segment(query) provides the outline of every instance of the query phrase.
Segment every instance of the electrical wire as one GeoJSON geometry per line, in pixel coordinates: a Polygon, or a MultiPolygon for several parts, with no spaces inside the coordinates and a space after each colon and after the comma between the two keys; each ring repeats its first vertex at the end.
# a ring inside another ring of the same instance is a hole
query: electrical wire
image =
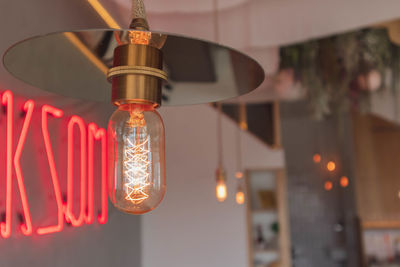
{"type": "Polygon", "coordinates": [[[223,166],[223,153],[222,134],[222,118],[221,120],[222,114],[222,107],[221,103],[217,103],[217,133],[218,159],[218,164],[219,168],[222,168],[223,166]]]}
{"type": "Polygon", "coordinates": [[[138,18],[147,19],[146,16],[146,12],[143,0],[132,0],[132,8],[131,10],[132,14],[132,19],[138,18]]]}

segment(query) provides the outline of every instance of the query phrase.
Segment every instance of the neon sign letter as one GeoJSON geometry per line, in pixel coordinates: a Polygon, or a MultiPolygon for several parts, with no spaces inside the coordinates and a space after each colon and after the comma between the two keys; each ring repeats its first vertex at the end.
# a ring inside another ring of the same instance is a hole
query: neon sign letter
{"type": "Polygon", "coordinates": [[[93,222],[94,212],[94,152],[94,140],[101,140],[101,213],[98,217],[98,222],[104,225],[107,221],[107,161],[107,152],[106,133],[105,129],[101,128],[99,129],[95,123],[90,123],[88,127],[88,212],[86,220],[87,224],[91,224],[93,222]]]}
{"type": "Polygon", "coordinates": [[[80,117],[76,116],[72,116],[68,124],[68,129],[67,170],[67,196],[66,217],[71,223],[74,227],[81,226],[83,223],[85,218],[86,196],[87,174],[86,165],[87,167],[86,154],[87,147],[86,140],[87,140],[86,133],[86,127],[83,121],[80,117]],[[80,200],[80,211],[78,219],[73,214],[73,174],[74,168],[73,164],[74,160],[73,154],[74,134],[74,124],[78,125],[80,132],[80,163],[80,182],[81,191],[80,200]]]}
{"type": "Polygon", "coordinates": [[[63,207],[62,198],[57,171],[55,166],[55,162],[50,140],[48,129],[48,114],[50,114],[57,118],[61,118],[63,115],[63,111],[48,105],[44,105],[42,108],[42,132],[46,150],[48,161],[49,166],[55,194],[58,211],[57,218],[58,222],[57,225],[45,227],[38,228],[36,232],[40,235],[51,233],[58,232],[62,230],[64,226],[64,214],[63,207]]]}
{"type": "Polygon", "coordinates": [[[25,225],[21,225],[21,230],[24,235],[31,235],[33,230],[32,229],[32,225],[31,216],[24,183],[23,176],[20,164],[20,160],[22,151],[25,143],[28,130],[30,125],[33,112],[34,108],[34,104],[33,100],[29,100],[25,102],[23,109],[26,115],[24,121],[20,136],[15,153],[14,158],[14,164],[20,195],[24,212],[25,225]]]}
{"type": "Polygon", "coordinates": [[[1,222],[1,234],[3,238],[8,238],[11,234],[12,212],[12,150],[13,144],[12,140],[13,136],[13,125],[12,121],[13,117],[13,96],[11,92],[7,90],[3,93],[2,98],[2,104],[6,106],[7,119],[6,138],[7,145],[6,146],[6,203],[5,222],[1,222]]]}
{"type": "Polygon", "coordinates": [[[95,167],[100,165],[95,163],[95,145],[97,140],[101,148],[100,159],[101,163],[100,175],[100,203],[101,209],[96,220],[101,224],[107,223],[107,139],[106,130],[98,127],[95,123],[91,123],[87,126],[81,117],[73,115],[68,121],[67,134],[67,161],[66,170],[57,170],[52,145],[50,140],[48,120],[50,115],[55,118],[62,118],[65,112],[50,105],[42,105],[41,110],[41,130],[44,143],[51,180],[57,208],[57,223],[53,225],[35,228],[33,225],[30,208],[25,185],[23,168],[21,164],[21,158],[30,128],[35,129],[31,125],[36,103],[32,100],[27,100],[21,109],[24,113],[22,128],[16,143],[15,153],[13,155],[14,137],[14,98],[12,92],[7,90],[0,97],[1,105],[5,107],[6,121],[5,172],[5,215],[0,224],[0,237],[9,238],[12,232],[13,202],[13,171],[14,169],[23,211],[23,220],[19,226],[23,235],[28,236],[35,232],[40,235],[60,232],[64,227],[65,221],[70,222],[72,226],[80,226],[84,223],[93,224],[95,216],[94,197],[95,167]],[[74,194],[74,133],[76,134],[75,126],[79,130],[80,150],[80,209],[78,217],[73,214],[74,194]],[[66,171],[67,177],[67,196],[66,203],[64,203],[59,179],[61,171],[66,171]]]}

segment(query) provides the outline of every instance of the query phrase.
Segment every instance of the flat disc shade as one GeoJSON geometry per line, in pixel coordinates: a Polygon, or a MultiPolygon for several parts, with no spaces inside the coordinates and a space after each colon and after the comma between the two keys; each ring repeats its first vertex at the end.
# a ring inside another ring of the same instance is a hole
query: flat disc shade
{"type": "MultiPolygon", "coordinates": [[[[10,48],[4,55],[3,62],[7,70],[15,77],[38,88],[51,92],[69,97],[101,102],[111,102],[111,85],[106,78],[107,69],[112,67],[113,53],[114,48],[121,42],[120,36],[128,36],[129,30],[101,30],[97,29],[74,32],[60,32],[32,38],[19,42],[10,48]]],[[[261,66],[254,60],[244,54],[230,48],[206,41],[163,33],[151,32],[151,35],[163,40],[162,48],[164,60],[164,69],[167,73],[169,81],[163,85],[162,105],[183,105],[215,102],[245,94],[257,88],[264,81],[264,72],[261,66]]]]}

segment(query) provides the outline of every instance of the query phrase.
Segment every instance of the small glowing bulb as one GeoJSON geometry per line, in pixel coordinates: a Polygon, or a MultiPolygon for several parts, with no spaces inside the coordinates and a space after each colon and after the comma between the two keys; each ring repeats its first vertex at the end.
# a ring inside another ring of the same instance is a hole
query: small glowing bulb
{"type": "Polygon", "coordinates": [[[224,181],[220,181],[217,183],[216,190],[216,196],[218,201],[220,202],[224,202],[227,197],[227,190],[226,185],[224,181]]]}
{"type": "Polygon", "coordinates": [[[238,170],[235,174],[235,176],[238,180],[239,179],[243,178],[243,172],[239,171],[238,170]]]}
{"type": "Polygon", "coordinates": [[[236,200],[237,204],[241,205],[242,204],[245,202],[245,197],[244,192],[240,191],[239,190],[236,194],[236,200]]]}
{"type": "Polygon", "coordinates": [[[327,167],[328,171],[332,172],[336,169],[336,165],[333,161],[329,161],[327,164],[327,167]]]}
{"type": "Polygon", "coordinates": [[[317,153],[313,155],[313,161],[316,163],[320,163],[321,161],[321,155],[317,153]]]}
{"type": "Polygon", "coordinates": [[[332,182],[329,181],[325,182],[325,183],[324,187],[326,191],[331,191],[333,187],[333,186],[332,182]]]}
{"type": "Polygon", "coordinates": [[[111,158],[111,162],[109,180],[109,193],[111,202],[119,209],[125,212],[133,214],[142,214],[152,210],[160,204],[165,192],[165,168],[164,127],[161,118],[152,105],[128,104],[122,104],[112,116],[109,123],[109,146],[111,158]]]}
{"type": "Polygon", "coordinates": [[[344,188],[348,186],[349,184],[349,180],[346,176],[342,176],[340,180],[340,185],[344,188]]]}
{"type": "Polygon", "coordinates": [[[217,183],[216,188],[216,196],[218,201],[221,202],[225,201],[225,200],[227,197],[227,189],[225,181],[226,181],[226,178],[224,169],[221,167],[219,167],[216,172],[216,179],[217,183]]]}
{"type": "Polygon", "coordinates": [[[243,188],[240,182],[239,183],[237,187],[236,194],[236,203],[240,205],[244,203],[245,201],[245,196],[243,188]]]}

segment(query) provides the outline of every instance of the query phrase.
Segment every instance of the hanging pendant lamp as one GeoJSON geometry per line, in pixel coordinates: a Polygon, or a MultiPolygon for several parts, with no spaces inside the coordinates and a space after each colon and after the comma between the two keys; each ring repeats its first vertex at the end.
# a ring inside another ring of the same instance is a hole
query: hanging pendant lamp
{"type": "Polygon", "coordinates": [[[156,109],[162,105],[187,105],[220,101],[247,93],[257,88],[264,81],[264,71],[256,61],[241,52],[212,42],[166,33],[149,30],[144,7],[142,0],[133,0],[132,21],[128,29],[95,29],[67,32],[52,33],[23,40],[9,48],[2,59],[6,69],[15,77],[38,88],[64,96],[98,102],[111,103],[118,107],[109,121],[109,139],[112,145],[109,154],[110,161],[109,192],[111,202],[119,209],[130,214],[142,214],[152,210],[161,202],[165,191],[165,153],[164,128],[162,120],[156,109]]]}

